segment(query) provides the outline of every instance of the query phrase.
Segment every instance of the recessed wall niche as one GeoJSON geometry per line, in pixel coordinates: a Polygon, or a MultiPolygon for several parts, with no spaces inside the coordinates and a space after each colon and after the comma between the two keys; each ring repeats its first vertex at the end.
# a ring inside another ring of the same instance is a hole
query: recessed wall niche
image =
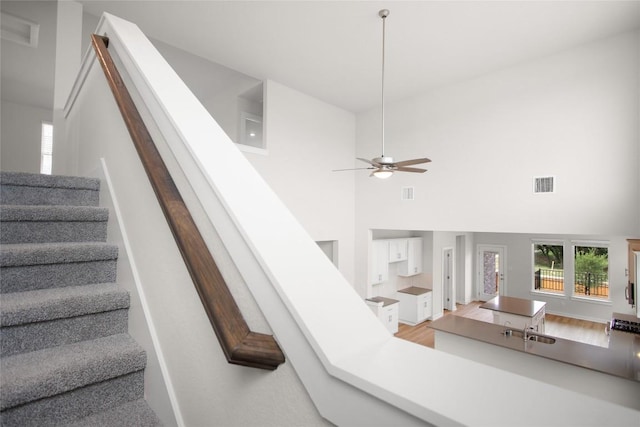
{"type": "Polygon", "coordinates": [[[266,149],[263,134],[263,92],[264,86],[262,82],[247,90],[238,96],[238,137],[236,143],[243,145],[260,149],[266,149]]]}

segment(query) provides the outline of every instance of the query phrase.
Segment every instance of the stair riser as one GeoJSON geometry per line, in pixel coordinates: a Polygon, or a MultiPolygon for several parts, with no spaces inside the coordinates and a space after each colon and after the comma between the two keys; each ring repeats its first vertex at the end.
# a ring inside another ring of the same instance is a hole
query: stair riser
{"type": "Polygon", "coordinates": [[[85,242],[94,241],[105,242],[107,234],[107,222],[63,222],[59,221],[55,222],[17,221],[4,221],[0,223],[0,243],[4,244],[25,243],[79,242],[85,242]]]}
{"type": "Polygon", "coordinates": [[[57,287],[116,282],[116,260],[38,265],[10,267],[0,267],[0,293],[16,292],[57,287]]]}
{"type": "Polygon", "coordinates": [[[23,325],[4,327],[0,330],[0,348],[2,357],[81,341],[90,340],[115,334],[126,333],[128,326],[128,309],[121,309],[106,312],[60,319],[50,321],[31,323],[23,325]]]}
{"type": "Polygon", "coordinates": [[[57,205],[80,206],[98,206],[99,202],[99,191],[84,189],[52,188],[44,187],[34,187],[9,185],[3,184],[0,188],[0,203],[7,205],[57,205]]]}
{"type": "Polygon", "coordinates": [[[43,399],[5,410],[0,413],[1,426],[58,426],[117,406],[143,397],[144,379],[143,371],[138,371],[133,373],[73,390],[69,392],[43,399]]]}

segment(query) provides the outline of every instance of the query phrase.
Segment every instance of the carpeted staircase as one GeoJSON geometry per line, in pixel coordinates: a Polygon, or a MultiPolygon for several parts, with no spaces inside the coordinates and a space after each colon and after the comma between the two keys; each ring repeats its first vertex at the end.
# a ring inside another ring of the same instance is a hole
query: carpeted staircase
{"type": "Polygon", "coordinates": [[[0,425],[5,426],[157,426],[162,424],[144,400],[144,370],[146,363],[146,353],[127,333],[129,293],[115,284],[118,247],[106,243],[108,210],[98,206],[100,182],[96,179],[0,172],[0,425]]]}

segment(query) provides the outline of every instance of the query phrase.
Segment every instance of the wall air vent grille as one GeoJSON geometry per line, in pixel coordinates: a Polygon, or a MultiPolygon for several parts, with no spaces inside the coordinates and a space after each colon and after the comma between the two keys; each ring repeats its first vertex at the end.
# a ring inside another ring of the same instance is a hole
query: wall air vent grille
{"type": "Polygon", "coordinates": [[[401,196],[401,200],[414,200],[414,187],[403,187],[402,190],[401,196]]]}
{"type": "Polygon", "coordinates": [[[534,177],[534,193],[555,193],[555,177],[551,176],[544,177],[534,177]]]}

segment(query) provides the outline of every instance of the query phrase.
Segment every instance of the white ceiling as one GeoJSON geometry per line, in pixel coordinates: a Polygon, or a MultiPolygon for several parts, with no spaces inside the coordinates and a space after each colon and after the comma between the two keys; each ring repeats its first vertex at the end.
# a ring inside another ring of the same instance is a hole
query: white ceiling
{"type": "MultiPolygon", "coordinates": [[[[185,1],[108,1],[80,0],[86,12],[97,15],[107,11],[138,24],[147,35],[259,79],[269,78],[335,105],[357,113],[380,105],[381,36],[382,24],[377,11],[388,7],[386,87],[387,100],[402,98],[440,86],[467,79],[640,27],[640,1],[385,1],[185,1]]],[[[3,98],[8,97],[10,87],[36,88],[34,99],[46,92],[40,75],[33,70],[42,70],[44,66],[25,65],[2,60],[3,98]]],[[[40,10],[53,2],[14,2],[2,0],[3,11],[11,5],[40,10]]],[[[3,58],[15,47],[3,42],[3,58]]],[[[28,58],[33,52],[24,47],[18,58],[28,58]]],[[[54,39],[44,37],[41,31],[41,42],[54,39]]],[[[36,10],[28,15],[39,16],[36,10]]],[[[45,83],[52,85],[53,77],[45,83]]]]}
{"type": "Polygon", "coordinates": [[[640,27],[640,1],[323,1],[104,1],[84,0],[85,10],[95,14],[107,11],[136,23],[150,36],[259,79],[269,78],[348,110],[357,112],[380,105],[380,83],[382,23],[377,11],[385,7],[392,12],[387,19],[386,92],[388,100],[400,98],[547,55],[585,43],[640,27]]]}

